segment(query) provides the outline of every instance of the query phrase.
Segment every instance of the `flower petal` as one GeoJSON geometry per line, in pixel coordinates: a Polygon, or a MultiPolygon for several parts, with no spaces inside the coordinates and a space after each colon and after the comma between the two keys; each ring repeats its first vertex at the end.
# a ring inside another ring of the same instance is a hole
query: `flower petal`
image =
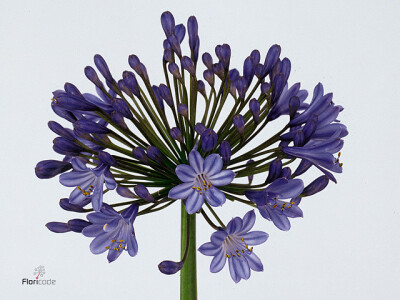
{"type": "Polygon", "coordinates": [[[203,173],[203,168],[204,160],[201,156],[199,152],[195,150],[194,150],[190,152],[189,157],[189,161],[190,165],[194,170],[197,174],[203,173]]]}
{"type": "Polygon", "coordinates": [[[110,245],[113,238],[113,232],[104,232],[98,236],[92,241],[90,245],[90,249],[93,254],[100,254],[106,251],[107,250],[105,247],[110,245]]]}
{"type": "Polygon", "coordinates": [[[129,255],[133,257],[134,256],[137,254],[138,250],[138,246],[137,241],[133,234],[128,234],[127,243],[127,250],[129,255]]]}
{"type": "Polygon", "coordinates": [[[228,235],[226,231],[222,230],[218,230],[220,231],[217,231],[212,234],[210,239],[212,244],[213,243],[216,246],[220,247],[227,236],[228,235]]]}
{"type": "Polygon", "coordinates": [[[243,225],[243,222],[241,218],[237,217],[235,217],[228,223],[225,230],[229,235],[232,234],[236,233],[240,231],[243,225]]]}
{"type": "Polygon", "coordinates": [[[247,212],[243,218],[243,222],[241,230],[237,233],[240,235],[248,232],[254,226],[256,218],[254,210],[250,210],[252,211],[247,212]]]}
{"type": "Polygon", "coordinates": [[[218,189],[214,187],[210,188],[212,189],[206,190],[208,191],[204,193],[204,196],[209,204],[212,206],[216,207],[217,206],[221,206],[225,203],[226,199],[225,194],[218,189]]]}
{"type": "Polygon", "coordinates": [[[270,210],[270,215],[271,219],[276,227],[281,230],[286,231],[288,231],[290,228],[291,227],[290,222],[287,216],[283,214],[280,214],[272,210],[270,210]]]}
{"type": "Polygon", "coordinates": [[[196,173],[192,166],[181,164],[176,167],[175,172],[178,178],[183,182],[191,182],[193,183],[196,176],[196,173]]]}
{"type": "Polygon", "coordinates": [[[193,188],[192,190],[193,184],[193,182],[184,182],[186,183],[182,183],[172,188],[169,192],[168,197],[172,199],[186,199],[193,193],[197,193],[193,188]]]}
{"type": "Polygon", "coordinates": [[[233,171],[229,170],[224,170],[208,178],[210,179],[212,185],[217,186],[222,186],[230,184],[233,180],[235,176],[235,174],[233,171]]]}
{"type": "Polygon", "coordinates": [[[258,272],[263,271],[263,265],[261,261],[257,255],[253,252],[246,256],[246,258],[247,260],[250,268],[253,270],[258,272]]]}
{"type": "Polygon", "coordinates": [[[303,181],[301,179],[297,179],[289,180],[283,178],[279,178],[272,183],[266,188],[267,192],[271,192],[275,193],[279,195],[279,199],[285,199],[292,198],[296,197],[303,191],[304,187],[303,181]]]}
{"type": "Polygon", "coordinates": [[[210,270],[212,273],[216,273],[222,270],[222,269],[225,265],[226,261],[226,257],[224,252],[221,248],[219,252],[219,253],[216,254],[212,260],[210,266],[210,270]]]}
{"type": "Polygon", "coordinates": [[[99,235],[104,232],[103,227],[103,225],[89,225],[82,230],[82,234],[87,237],[95,237],[99,235]]]}
{"type": "Polygon", "coordinates": [[[187,199],[185,204],[186,210],[188,214],[192,214],[200,210],[204,202],[204,198],[202,194],[199,193],[201,192],[193,192],[195,193],[191,193],[189,197],[187,199]]]}
{"type": "Polygon", "coordinates": [[[216,246],[212,243],[211,242],[207,242],[199,247],[198,251],[204,255],[209,256],[214,256],[220,251],[221,247],[216,246]]]}
{"type": "Polygon", "coordinates": [[[238,283],[241,279],[242,278],[238,276],[235,269],[233,265],[233,258],[228,260],[229,265],[229,269],[231,277],[235,283],[238,283]]]}
{"type": "Polygon", "coordinates": [[[245,241],[246,244],[251,245],[258,245],[263,243],[268,239],[269,235],[266,233],[262,231],[251,231],[253,232],[249,232],[243,235],[242,236],[245,241]]]}
{"type": "Polygon", "coordinates": [[[121,255],[123,251],[118,251],[111,249],[110,249],[108,253],[107,258],[108,262],[110,263],[114,261],[121,255]]]}
{"type": "Polygon", "coordinates": [[[59,180],[62,185],[69,187],[73,187],[85,185],[89,183],[88,185],[96,179],[96,177],[90,170],[88,171],[81,172],[77,171],[73,171],[66,173],[60,175],[59,180]]]}
{"type": "Polygon", "coordinates": [[[204,163],[204,168],[203,172],[208,176],[211,176],[221,171],[223,166],[223,162],[221,156],[217,154],[212,154],[208,156],[207,156],[204,163]]]}
{"type": "Polygon", "coordinates": [[[250,277],[250,268],[248,262],[243,258],[232,258],[232,264],[236,274],[237,274],[237,276],[246,280],[250,277]]]}

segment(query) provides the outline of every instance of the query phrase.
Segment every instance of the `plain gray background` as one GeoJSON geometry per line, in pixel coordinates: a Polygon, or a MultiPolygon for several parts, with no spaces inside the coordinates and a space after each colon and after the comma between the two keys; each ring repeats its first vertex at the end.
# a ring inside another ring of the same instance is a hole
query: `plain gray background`
{"type": "MultiPolygon", "coordinates": [[[[179,275],[165,276],[158,271],[157,264],[164,259],[179,259],[179,205],[175,204],[160,213],[140,218],[135,224],[140,252],[134,259],[125,254],[109,265],[105,255],[93,256],[88,249],[91,240],[75,233],[53,234],[43,226],[49,221],[66,221],[77,216],[61,210],[58,205],[59,198],[67,196],[71,190],[58,184],[58,179],[40,180],[34,176],[34,166],[40,160],[60,157],[51,150],[53,135],[47,127],[48,120],[57,120],[50,107],[51,91],[62,87],[65,81],[73,82],[83,91],[94,91],[82,72],[87,64],[93,65],[93,54],[102,53],[116,78],[128,67],[127,56],[135,52],[145,64],[154,83],[160,82],[163,32],[159,21],[162,11],[170,10],[178,23],[185,23],[191,14],[197,17],[201,42],[200,52],[213,52],[215,45],[226,42],[232,47],[232,65],[241,69],[243,61],[253,49],[259,49],[264,57],[270,45],[277,43],[282,46],[282,57],[290,57],[292,64],[290,83],[299,81],[310,93],[320,80],[327,91],[334,92],[334,102],[346,107],[340,118],[350,129],[341,155],[345,173],[337,176],[338,185],[330,184],[325,191],[301,202],[305,218],[292,220],[292,230],[283,233],[258,216],[255,229],[267,231],[271,239],[254,250],[264,263],[264,273],[252,273],[250,280],[236,284],[231,280],[227,267],[217,275],[209,272],[210,257],[198,255],[198,294],[200,299],[399,299],[400,253],[398,189],[399,185],[399,92],[399,1],[167,1],[57,1],[1,1],[0,32],[1,130],[1,219],[0,288],[3,299],[108,299],[112,298],[145,299],[179,299],[179,275]],[[21,286],[22,277],[32,278],[33,268],[43,264],[47,270],[44,279],[56,279],[56,286],[21,286]]],[[[235,215],[243,216],[247,209],[239,205],[228,204],[218,210],[226,221],[235,215]]],[[[199,217],[198,245],[208,241],[211,230],[199,217]]]]}

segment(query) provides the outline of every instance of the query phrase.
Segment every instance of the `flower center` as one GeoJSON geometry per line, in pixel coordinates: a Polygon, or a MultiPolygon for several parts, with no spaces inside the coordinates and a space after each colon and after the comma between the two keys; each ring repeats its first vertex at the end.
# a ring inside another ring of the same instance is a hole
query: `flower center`
{"type": "Polygon", "coordinates": [[[208,178],[206,174],[200,173],[202,174],[198,174],[195,178],[195,184],[192,188],[196,190],[201,194],[204,192],[205,192],[212,187],[211,183],[208,178]]]}
{"type": "Polygon", "coordinates": [[[79,186],[77,186],[77,189],[82,192],[83,195],[88,196],[93,192],[94,186],[92,185],[90,185],[89,189],[86,191],[79,186]]]}
{"type": "Polygon", "coordinates": [[[252,252],[253,248],[248,246],[242,237],[240,237],[233,235],[228,235],[225,239],[223,243],[224,247],[225,247],[226,255],[227,258],[236,257],[241,257],[241,255],[248,255],[252,252]]]}

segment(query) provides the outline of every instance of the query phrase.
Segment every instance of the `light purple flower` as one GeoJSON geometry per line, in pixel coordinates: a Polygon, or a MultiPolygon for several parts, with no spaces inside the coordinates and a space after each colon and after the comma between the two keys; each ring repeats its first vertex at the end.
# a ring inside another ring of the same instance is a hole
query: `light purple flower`
{"type": "Polygon", "coordinates": [[[186,165],[182,164],[177,166],[175,170],[177,177],[184,182],[170,189],[168,198],[186,200],[185,206],[188,213],[192,214],[200,210],[205,200],[212,206],[221,206],[226,202],[225,194],[215,187],[220,186],[224,186],[229,184],[233,181],[235,174],[232,170],[222,170],[223,164],[222,158],[217,154],[211,154],[204,160],[198,152],[194,150],[189,153],[189,161],[190,165],[186,165]]]}
{"type": "Polygon", "coordinates": [[[94,211],[99,211],[103,202],[103,184],[105,183],[107,188],[111,190],[116,188],[116,183],[109,169],[109,165],[101,163],[94,169],[88,168],[82,160],[78,158],[74,158],[72,161],[73,171],[60,175],[60,183],[65,186],[70,187],[76,187],[71,193],[69,199],[69,203],[81,205],[87,198],[91,198],[94,211]]]}
{"type": "Polygon", "coordinates": [[[103,206],[99,212],[95,212],[88,215],[87,218],[93,224],[83,228],[82,234],[88,237],[95,237],[90,245],[90,249],[93,254],[101,254],[108,250],[107,258],[109,262],[116,260],[125,249],[131,257],[136,255],[138,251],[138,247],[133,226],[133,223],[137,215],[138,209],[138,204],[133,204],[126,209],[121,213],[116,212],[112,207],[104,203],[103,206]]]}
{"type": "Polygon", "coordinates": [[[231,276],[235,283],[239,282],[242,278],[246,280],[250,277],[251,270],[259,272],[259,271],[263,271],[263,264],[250,246],[262,244],[267,240],[269,236],[267,233],[260,231],[255,231],[249,232],[255,223],[255,214],[253,210],[246,213],[243,219],[237,217],[232,219],[224,230],[217,231],[211,235],[211,241],[202,245],[198,250],[203,254],[209,256],[214,256],[211,262],[210,271],[214,273],[221,271],[228,259],[229,268],[231,276]]]}

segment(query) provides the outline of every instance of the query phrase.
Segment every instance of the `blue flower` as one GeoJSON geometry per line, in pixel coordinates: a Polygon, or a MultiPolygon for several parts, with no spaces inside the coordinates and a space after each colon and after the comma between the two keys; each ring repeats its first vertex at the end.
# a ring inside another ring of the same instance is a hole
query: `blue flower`
{"type": "Polygon", "coordinates": [[[290,222],[288,218],[302,217],[303,215],[301,210],[295,203],[282,201],[279,199],[285,199],[294,198],[300,195],[305,187],[301,179],[288,180],[284,178],[278,178],[264,190],[260,191],[255,191],[249,190],[245,192],[246,197],[252,201],[255,202],[260,213],[265,219],[272,221],[277,228],[286,231],[290,229],[290,222]]]}
{"type": "Polygon", "coordinates": [[[116,188],[116,183],[109,169],[109,165],[101,163],[94,169],[88,168],[83,161],[78,158],[72,160],[73,171],[60,175],[60,183],[65,186],[70,187],[76,187],[70,195],[69,199],[70,203],[79,205],[90,197],[92,202],[93,208],[95,211],[99,211],[103,202],[103,184],[105,183],[107,188],[111,190],[116,188]]]}
{"type": "Polygon", "coordinates": [[[109,262],[116,260],[125,249],[131,257],[135,256],[138,251],[138,247],[133,226],[138,210],[138,204],[133,204],[126,209],[121,213],[116,212],[112,207],[104,203],[103,206],[99,212],[95,212],[88,215],[87,218],[93,224],[83,228],[82,234],[88,237],[95,237],[90,245],[90,249],[93,254],[101,254],[108,250],[107,258],[109,262]]]}
{"type": "Polygon", "coordinates": [[[223,164],[222,158],[217,154],[211,154],[204,160],[198,152],[194,150],[189,153],[189,161],[190,165],[186,165],[182,164],[177,166],[175,172],[179,179],[184,182],[170,189],[168,197],[174,199],[186,199],[186,209],[189,214],[192,214],[200,210],[205,200],[212,206],[220,206],[226,202],[225,194],[215,187],[218,186],[224,186],[229,184],[233,181],[235,174],[232,170],[222,170],[223,164]]]}
{"type": "Polygon", "coordinates": [[[214,232],[211,236],[211,241],[202,245],[198,250],[203,254],[209,256],[214,256],[210,266],[210,272],[215,273],[221,271],[228,259],[230,273],[232,278],[236,283],[243,279],[247,280],[250,276],[251,270],[259,272],[259,271],[263,271],[263,265],[257,255],[252,251],[254,247],[248,247],[250,246],[262,244],[267,240],[269,236],[267,233],[260,231],[255,231],[249,232],[255,223],[255,214],[253,210],[246,213],[243,219],[237,217],[232,219],[227,225],[226,229],[214,232]]]}

